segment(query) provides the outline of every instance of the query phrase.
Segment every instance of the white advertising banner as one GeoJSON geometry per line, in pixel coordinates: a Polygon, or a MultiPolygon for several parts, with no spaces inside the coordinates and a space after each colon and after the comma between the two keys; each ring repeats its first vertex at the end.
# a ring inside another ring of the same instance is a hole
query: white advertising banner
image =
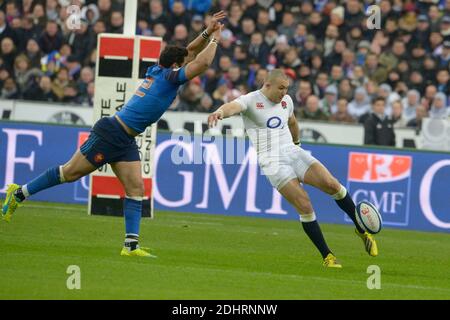
{"type": "Polygon", "coordinates": [[[432,119],[428,118],[423,120],[421,140],[422,146],[423,149],[434,150],[450,151],[450,121],[443,119],[432,119]]]}
{"type": "Polygon", "coordinates": [[[11,119],[18,121],[44,122],[47,123],[70,124],[77,125],[92,125],[92,108],[88,107],[75,106],[67,105],[47,104],[40,102],[35,102],[21,101],[16,103],[11,119]]]}
{"type": "MultiPolygon", "coordinates": [[[[46,104],[34,102],[15,101],[13,105],[10,101],[0,100],[0,114],[11,113],[8,119],[21,121],[42,122],[51,122],[63,124],[77,124],[90,126],[101,117],[111,115],[124,104],[123,99],[127,100],[138,86],[139,80],[115,77],[102,77],[105,81],[96,84],[95,108],[79,107],[55,104],[46,104]]],[[[332,123],[309,121],[299,121],[301,131],[302,141],[351,145],[363,145],[364,130],[362,125],[332,123]]],[[[450,141],[446,140],[450,131],[450,121],[425,119],[422,132],[418,135],[415,129],[409,128],[396,128],[396,146],[400,148],[407,147],[424,148],[432,150],[450,150],[450,141]]],[[[197,134],[201,134],[207,131],[207,113],[166,111],[158,125],[159,129],[167,129],[171,131],[179,131],[186,130],[197,134]]],[[[242,120],[237,116],[220,122],[216,128],[207,132],[214,134],[228,133],[234,136],[241,137],[245,135],[242,120]]],[[[143,136],[152,136],[148,131],[143,136]]],[[[144,67],[139,66],[141,73],[144,67]]]]}
{"type": "MultiPolygon", "coordinates": [[[[344,124],[310,121],[299,121],[299,125],[301,132],[301,137],[303,142],[309,142],[328,143],[350,145],[363,145],[364,139],[364,129],[362,125],[354,124],[344,124]]],[[[199,134],[207,130],[207,113],[177,112],[166,112],[161,119],[165,121],[170,131],[178,131],[187,130],[199,134]]],[[[207,132],[212,134],[229,133],[234,136],[244,136],[243,122],[239,116],[235,116],[219,122],[217,128],[207,132]]],[[[396,137],[396,146],[400,148],[405,147],[413,147],[420,148],[420,140],[416,134],[416,130],[409,128],[404,128],[400,129],[395,129],[396,137]]],[[[160,122],[159,128],[163,127],[160,122]]]]}

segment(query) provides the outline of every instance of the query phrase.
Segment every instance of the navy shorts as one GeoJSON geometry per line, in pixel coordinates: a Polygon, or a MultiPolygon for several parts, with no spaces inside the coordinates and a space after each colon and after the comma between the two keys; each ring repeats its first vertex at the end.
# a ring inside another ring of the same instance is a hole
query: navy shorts
{"type": "Polygon", "coordinates": [[[111,163],[123,161],[125,162],[140,161],[139,151],[134,137],[130,136],[114,117],[104,117],[95,124],[88,138],[80,148],[80,152],[85,156],[88,161],[96,167],[100,167],[107,163],[111,163]]]}

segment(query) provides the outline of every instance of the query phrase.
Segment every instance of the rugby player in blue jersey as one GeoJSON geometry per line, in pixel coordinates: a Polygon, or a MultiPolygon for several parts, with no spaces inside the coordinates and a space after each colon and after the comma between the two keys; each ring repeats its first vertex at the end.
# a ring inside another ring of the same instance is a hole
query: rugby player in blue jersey
{"type": "Polygon", "coordinates": [[[4,221],[9,221],[20,203],[30,196],[48,188],[67,182],[73,182],[90,173],[108,162],[111,166],[114,172],[124,187],[126,195],[124,202],[125,232],[125,242],[120,255],[127,256],[155,257],[139,246],[139,231],[142,209],[142,201],[144,193],[144,187],[141,172],[141,161],[135,137],[145,131],[146,127],[158,121],[174,100],[181,85],[203,73],[210,67],[214,58],[223,27],[221,21],[226,14],[222,11],[213,15],[205,31],[195,39],[186,47],[167,45],[160,54],[159,63],[148,68],[146,78],[131,99],[126,103],[122,109],[113,116],[100,119],[93,127],[88,139],[66,164],[49,169],[33,180],[22,186],[12,184],[8,186],[6,198],[2,207],[2,213],[4,221]]]}

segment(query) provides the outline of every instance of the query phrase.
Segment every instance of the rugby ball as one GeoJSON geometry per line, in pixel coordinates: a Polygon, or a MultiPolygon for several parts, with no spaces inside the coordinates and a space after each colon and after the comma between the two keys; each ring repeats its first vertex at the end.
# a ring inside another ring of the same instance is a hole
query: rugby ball
{"type": "Polygon", "coordinates": [[[357,204],[356,209],[356,219],[360,227],[368,232],[372,234],[376,234],[380,232],[382,228],[382,217],[377,209],[374,205],[367,201],[362,201],[357,204]]]}

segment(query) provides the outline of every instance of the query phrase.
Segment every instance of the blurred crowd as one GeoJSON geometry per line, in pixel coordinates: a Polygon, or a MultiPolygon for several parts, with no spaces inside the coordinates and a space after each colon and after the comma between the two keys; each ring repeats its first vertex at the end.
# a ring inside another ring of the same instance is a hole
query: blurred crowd
{"type": "MultiPolygon", "coordinates": [[[[374,99],[379,96],[385,98],[384,114],[391,119],[394,127],[420,127],[423,117],[449,118],[450,110],[450,0],[368,0],[287,0],[283,1],[269,0],[140,0],[137,21],[137,34],[162,37],[165,43],[186,45],[203,30],[212,12],[226,10],[228,15],[215,62],[205,75],[191,81],[183,87],[171,109],[182,111],[211,112],[222,104],[250,91],[260,88],[268,71],[274,68],[283,68],[291,80],[289,92],[294,101],[297,117],[305,119],[342,122],[364,122],[372,111],[374,99]],[[379,6],[381,17],[380,29],[368,29],[366,8],[374,4],[379,6]]],[[[92,105],[93,101],[97,35],[102,32],[123,33],[123,20],[124,0],[46,0],[0,1],[0,99],[22,99],[92,105]],[[79,30],[70,30],[66,23],[70,14],[66,8],[71,4],[80,5],[81,23],[79,30]]]]}

